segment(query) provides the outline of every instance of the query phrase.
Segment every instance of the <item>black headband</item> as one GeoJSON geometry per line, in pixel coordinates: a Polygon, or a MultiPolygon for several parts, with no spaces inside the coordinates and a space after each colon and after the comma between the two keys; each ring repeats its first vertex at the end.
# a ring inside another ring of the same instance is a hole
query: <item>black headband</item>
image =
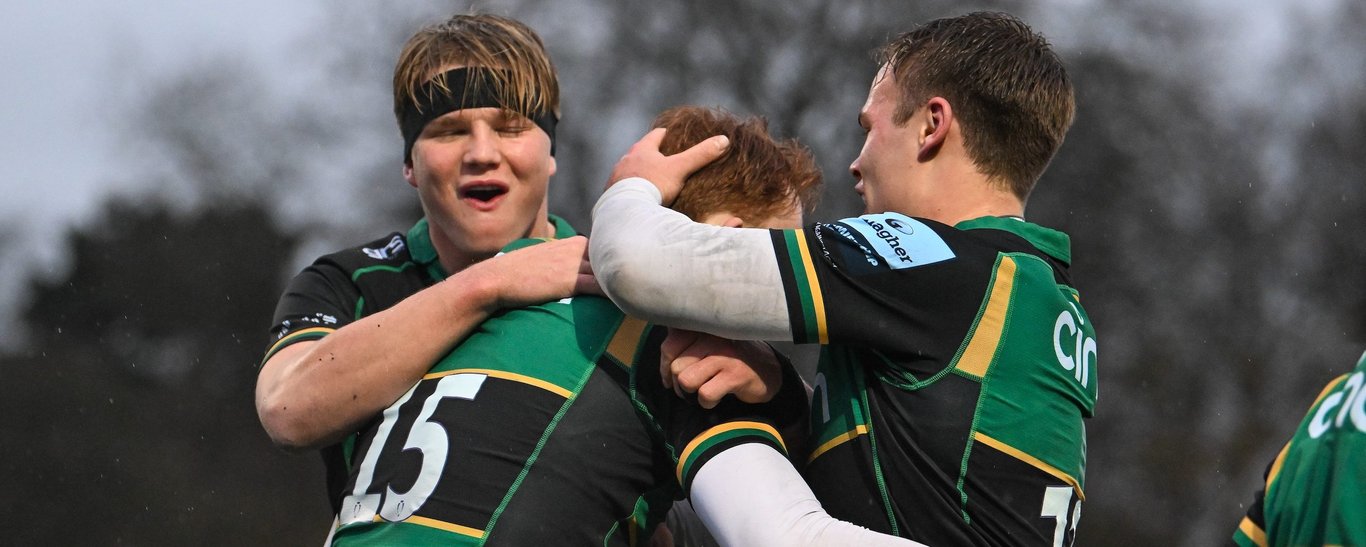
{"type": "MultiPolygon", "coordinates": [[[[428,123],[452,111],[468,108],[481,108],[488,107],[515,110],[505,105],[495,93],[496,88],[495,71],[484,67],[464,67],[445,71],[444,78],[447,90],[443,90],[436,82],[436,77],[420,85],[416,92],[417,100],[404,103],[399,123],[404,142],[404,161],[411,164],[411,151],[415,142],[428,123]]],[[[529,119],[550,137],[552,156],[555,146],[555,128],[559,119],[548,104],[544,111],[536,113],[518,112],[529,119]]],[[[531,99],[535,99],[537,92],[533,90],[531,99]]]]}

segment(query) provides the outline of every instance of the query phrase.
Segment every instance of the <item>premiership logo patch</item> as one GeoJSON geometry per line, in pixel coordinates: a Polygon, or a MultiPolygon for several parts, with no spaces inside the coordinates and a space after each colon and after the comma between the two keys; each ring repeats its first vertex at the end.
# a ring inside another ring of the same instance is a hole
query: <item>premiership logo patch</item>
{"type": "Polygon", "coordinates": [[[389,260],[395,256],[404,249],[404,243],[401,236],[395,235],[383,248],[362,248],[362,251],[367,255],[377,260],[389,260]]]}
{"type": "Polygon", "coordinates": [[[936,232],[921,222],[897,213],[879,213],[841,220],[837,223],[858,233],[868,243],[864,250],[869,262],[875,262],[879,257],[891,269],[903,269],[935,263],[954,258],[954,253],[936,232]]]}

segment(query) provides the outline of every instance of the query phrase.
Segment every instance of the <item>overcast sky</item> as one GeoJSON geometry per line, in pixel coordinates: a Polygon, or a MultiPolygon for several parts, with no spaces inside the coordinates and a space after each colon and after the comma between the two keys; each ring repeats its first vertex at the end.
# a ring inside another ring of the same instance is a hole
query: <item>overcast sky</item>
{"type": "MultiPolygon", "coordinates": [[[[326,23],[321,0],[242,0],[226,3],[149,0],[110,3],[93,0],[36,1],[8,2],[0,20],[0,92],[7,105],[0,109],[0,240],[0,286],[0,302],[11,307],[33,265],[56,276],[63,265],[60,244],[66,225],[87,217],[110,192],[138,182],[120,174],[133,163],[115,156],[112,125],[121,113],[104,111],[110,104],[136,104],[117,100],[117,94],[137,93],[137,75],[160,75],[202,59],[233,52],[245,62],[285,71],[283,52],[326,23]]],[[[1169,20],[1195,23],[1209,30],[1201,47],[1175,56],[1146,50],[1143,26],[1153,21],[1113,20],[1109,11],[1088,0],[1057,0],[1036,11],[1035,23],[1062,49],[1095,46],[1166,57],[1173,64],[1189,64],[1221,83],[1229,100],[1271,100],[1287,85],[1270,73],[1284,46],[1315,39],[1287,29],[1286,20],[1328,18],[1341,0],[1253,0],[1194,0],[1162,10],[1182,10],[1186,15],[1169,20]]],[[[1337,85],[1362,85],[1360,71],[1327,69],[1321,72],[1346,79],[1337,85]]],[[[8,308],[0,304],[0,345],[6,341],[8,308]]],[[[1322,59],[1341,59],[1344,53],[1323,49],[1322,59]]],[[[1355,52],[1345,64],[1353,67],[1364,53],[1355,52]]]]}
{"type": "Polygon", "coordinates": [[[319,19],[317,1],[242,0],[228,3],[175,2],[164,0],[113,3],[93,0],[65,0],[61,2],[20,1],[8,4],[0,23],[0,94],[9,105],[0,109],[0,182],[4,189],[0,210],[0,222],[45,223],[89,212],[102,193],[97,185],[116,178],[106,171],[118,165],[111,156],[109,123],[117,114],[99,111],[102,95],[121,92],[117,77],[123,71],[147,74],[161,73],[200,57],[233,50],[266,65],[319,19]]]}
{"type": "MultiPolygon", "coordinates": [[[[0,22],[0,92],[6,104],[0,111],[0,238],[9,242],[0,253],[0,302],[12,302],[31,266],[51,271],[61,266],[59,245],[66,225],[91,214],[120,178],[116,170],[130,166],[114,157],[112,124],[119,114],[100,110],[111,102],[109,94],[136,92],[120,75],[164,73],[202,57],[234,51],[255,63],[270,66],[283,50],[321,20],[318,0],[242,0],[220,3],[156,0],[109,2],[93,0],[64,0],[59,2],[21,1],[6,3],[0,22]]],[[[0,306],[0,344],[9,338],[8,307],[0,306]]]]}

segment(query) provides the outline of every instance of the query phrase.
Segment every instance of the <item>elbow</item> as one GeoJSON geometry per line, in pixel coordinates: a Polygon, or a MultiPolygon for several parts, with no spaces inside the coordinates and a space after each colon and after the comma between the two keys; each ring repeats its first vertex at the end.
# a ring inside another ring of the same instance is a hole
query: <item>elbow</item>
{"type": "Polygon", "coordinates": [[[648,267],[640,262],[632,263],[628,262],[613,269],[606,275],[600,275],[599,280],[605,293],[625,314],[651,322],[662,322],[669,319],[660,305],[661,297],[666,293],[664,288],[653,286],[654,279],[647,271],[648,267]]]}
{"type": "Polygon", "coordinates": [[[658,280],[652,271],[656,265],[653,260],[647,259],[649,252],[645,249],[632,249],[628,244],[606,249],[599,247],[593,249],[591,261],[595,277],[603,290],[611,300],[627,314],[649,321],[656,321],[660,320],[657,300],[664,291],[662,287],[655,286],[658,280]]]}
{"type": "Polygon", "coordinates": [[[261,394],[258,389],[256,400],[257,414],[263,428],[276,447],[287,452],[296,453],[312,450],[324,446],[324,440],[314,432],[305,418],[307,414],[299,405],[292,405],[277,394],[261,394]]]}

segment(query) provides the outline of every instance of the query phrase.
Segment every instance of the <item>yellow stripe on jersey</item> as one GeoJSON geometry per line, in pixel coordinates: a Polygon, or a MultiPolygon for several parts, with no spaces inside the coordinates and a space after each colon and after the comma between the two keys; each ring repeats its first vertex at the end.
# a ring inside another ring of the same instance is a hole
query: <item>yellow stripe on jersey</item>
{"type": "Polygon", "coordinates": [[[681,482],[684,466],[688,461],[695,450],[706,441],[720,434],[740,429],[757,429],[768,433],[776,439],[785,453],[787,448],[781,435],[770,425],[762,422],[744,421],[737,421],[718,425],[704,431],[687,444],[679,454],[676,470],[676,475],[681,482]]]}
{"type": "Polygon", "coordinates": [[[567,399],[574,395],[570,390],[541,379],[506,371],[490,369],[457,369],[426,374],[422,379],[426,380],[439,378],[455,374],[483,374],[489,376],[517,382],[537,387],[556,394],[567,399]]]}
{"type": "Polygon", "coordinates": [[[867,434],[868,430],[867,425],[859,425],[854,429],[839,435],[816,448],[807,459],[807,463],[811,462],[821,455],[839,445],[856,438],[861,435],[867,434]]]}
{"type": "MultiPolygon", "coordinates": [[[[1266,493],[1269,494],[1271,486],[1278,476],[1289,450],[1291,443],[1287,442],[1283,447],[1273,462],[1268,472],[1266,482],[1266,493]]],[[[1339,386],[1344,381],[1348,378],[1349,374],[1344,374],[1335,379],[1327,384],[1316,398],[1314,403],[1311,407],[1311,411],[1319,405],[1323,399],[1339,386]]]]}
{"type": "Polygon", "coordinates": [[[644,321],[627,315],[623,320],[608,345],[607,351],[609,355],[628,368],[631,367],[639,346],[641,336],[648,324],[644,321]]]}
{"type": "Polygon", "coordinates": [[[984,434],[980,432],[973,432],[975,440],[1013,457],[1041,470],[1063,481],[1073,487],[1080,500],[1085,501],[1085,496],[1078,482],[1074,477],[1022,451],[984,434]]]}
{"type": "Polygon", "coordinates": [[[804,230],[795,230],[794,234],[797,240],[797,244],[805,270],[818,332],[818,342],[823,345],[828,344],[828,336],[825,309],[815,267],[806,242],[804,230]]]}
{"type": "MultiPolygon", "coordinates": [[[[439,529],[466,536],[478,539],[483,539],[484,535],[483,531],[478,529],[424,517],[413,515],[404,520],[405,523],[418,525],[426,527],[439,529]]],[[[382,521],[381,517],[377,515],[375,518],[376,523],[382,521]]]]}
{"type": "Polygon", "coordinates": [[[324,327],[312,327],[290,333],[273,344],[266,353],[269,355],[285,345],[299,338],[320,333],[329,333],[335,331],[335,329],[324,327]]]}
{"type": "Polygon", "coordinates": [[[1014,259],[1008,256],[1003,256],[996,270],[994,282],[982,314],[973,330],[973,334],[956,365],[957,369],[980,378],[985,376],[997,351],[1003,332],[1014,281],[1016,266],[1014,259]]]}
{"type": "Polygon", "coordinates": [[[1261,547],[1268,547],[1267,539],[1265,531],[1260,528],[1248,517],[1244,517],[1239,525],[1239,530],[1248,538],[1261,547]]]}

